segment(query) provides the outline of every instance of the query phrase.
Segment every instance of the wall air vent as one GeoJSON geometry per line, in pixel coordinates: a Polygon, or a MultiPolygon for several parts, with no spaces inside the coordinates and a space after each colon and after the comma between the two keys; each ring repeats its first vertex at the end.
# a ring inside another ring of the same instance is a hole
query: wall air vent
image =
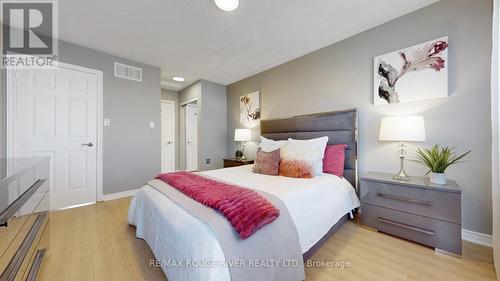
{"type": "Polygon", "coordinates": [[[114,73],[115,77],[119,77],[120,78],[125,79],[142,82],[142,70],[143,69],[132,66],[116,62],[114,64],[114,73]]]}

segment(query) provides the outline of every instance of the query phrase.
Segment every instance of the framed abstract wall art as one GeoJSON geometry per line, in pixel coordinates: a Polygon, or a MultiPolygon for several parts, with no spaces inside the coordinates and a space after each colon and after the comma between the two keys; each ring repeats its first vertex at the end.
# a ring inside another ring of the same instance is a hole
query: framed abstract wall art
{"type": "Polygon", "coordinates": [[[435,98],[448,97],[448,37],[442,37],[437,39],[379,56],[374,58],[374,105],[392,104],[435,98]]]}
{"type": "Polygon", "coordinates": [[[253,121],[260,120],[260,96],[258,91],[252,93],[244,95],[240,97],[240,122],[248,122],[253,121]]]}

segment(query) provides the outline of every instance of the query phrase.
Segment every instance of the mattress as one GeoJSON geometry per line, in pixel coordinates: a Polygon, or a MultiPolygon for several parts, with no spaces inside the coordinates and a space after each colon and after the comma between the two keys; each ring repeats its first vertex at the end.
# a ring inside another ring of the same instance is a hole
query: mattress
{"type": "MultiPolygon", "coordinates": [[[[229,269],[224,264],[224,254],[214,232],[203,222],[194,217],[156,189],[147,185],[140,189],[132,201],[129,211],[129,223],[136,226],[136,236],[145,240],[153,252],[157,260],[157,265],[162,267],[168,279],[173,281],[192,280],[230,280],[229,269]],[[212,266],[202,266],[208,263],[212,266]],[[186,270],[187,265],[192,265],[186,270]]],[[[246,165],[237,167],[202,172],[203,175],[249,188],[263,191],[274,195],[280,198],[286,206],[297,229],[300,245],[303,254],[308,250],[326,234],[331,227],[350,211],[360,205],[354,189],[346,179],[329,174],[322,174],[309,179],[300,179],[258,174],[252,172],[252,165],[246,165]]]]}

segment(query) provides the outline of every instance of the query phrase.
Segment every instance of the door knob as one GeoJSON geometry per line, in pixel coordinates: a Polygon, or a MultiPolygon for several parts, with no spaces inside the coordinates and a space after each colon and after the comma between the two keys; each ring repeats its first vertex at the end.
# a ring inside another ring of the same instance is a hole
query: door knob
{"type": "Polygon", "coordinates": [[[87,143],[83,143],[82,146],[84,146],[93,147],[93,143],[91,142],[87,143]]]}
{"type": "Polygon", "coordinates": [[[172,144],[172,142],[170,141],[168,141],[167,144],[172,144]]]}

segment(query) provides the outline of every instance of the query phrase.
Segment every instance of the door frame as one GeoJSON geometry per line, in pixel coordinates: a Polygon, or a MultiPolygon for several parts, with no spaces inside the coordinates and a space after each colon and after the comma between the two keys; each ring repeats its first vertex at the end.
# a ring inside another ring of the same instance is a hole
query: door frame
{"type": "MultiPolygon", "coordinates": [[[[57,62],[57,68],[62,68],[75,71],[95,74],[97,77],[97,137],[96,143],[97,157],[96,170],[97,168],[96,193],[97,202],[103,201],[103,123],[103,71],[98,70],[76,65],[61,62],[57,62]]],[[[15,101],[13,96],[16,91],[15,83],[11,83],[14,81],[15,77],[14,73],[17,69],[6,69],[6,129],[7,134],[6,141],[6,157],[13,157],[14,152],[13,149],[13,138],[15,129],[13,112],[15,101]]]]}
{"type": "Polygon", "coordinates": [[[198,102],[198,98],[194,98],[189,100],[188,100],[181,103],[180,106],[185,106],[192,103],[197,102],[198,102]]]}
{"type": "MultiPolygon", "coordinates": [[[[165,99],[161,99],[161,104],[164,103],[168,103],[173,105],[173,110],[174,108],[173,115],[173,141],[172,141],[174,149],[173,160],[174,172],[176,169],[176,148],[176,132],[177,128],[176,123],[176,116],[175,118],[176,112],[176,105],[175,101],[165,99]]],[[[162,128],[163,124],[161,123],[160,125],[162,130],[162,128]]],[[[163,143],[161,146],[161,151],[163,148],[163,143]]],[[[165,121],[162,118],[161,122],[165,121]]]]}
{"type": "MultiPolygon", "coordinates": [[[[198,108],[198,112],[200,111],[199,104],[199,100],[197,96],[195,98],[188,100],[179,103],[179,145],[179,152],[180,150],[179,158],[180,164],[179,166],[180,170],[187,170],[186,149],[186,113],[185,115],[186,106],[195,102],[197,103],[198,108]]],[[[197,134],[198,152],[199,156],[199,129],[197,134]]]]}
{"type": "Polygon", "coordinates": [[[199,103],[193,104],[198,101],[195,99],[183,105],[183,122],[184,128],[183,135],[184,133],[183,145],[184,165],[185,165],[184,169],[187,171],[198,171],[200,168],[199,161],[200,157],[200,148],[199,137],[200,133],[199,132],[199,114],[200,108],[198,104],[199,103]],[[187,170],[187,141],[186,137],[187,129],[187,117],[186,112],[188,107],[195,107],[196,109],[196,114],[194,115],[197,115],[196,122],[196,170],[187,170]]]}

